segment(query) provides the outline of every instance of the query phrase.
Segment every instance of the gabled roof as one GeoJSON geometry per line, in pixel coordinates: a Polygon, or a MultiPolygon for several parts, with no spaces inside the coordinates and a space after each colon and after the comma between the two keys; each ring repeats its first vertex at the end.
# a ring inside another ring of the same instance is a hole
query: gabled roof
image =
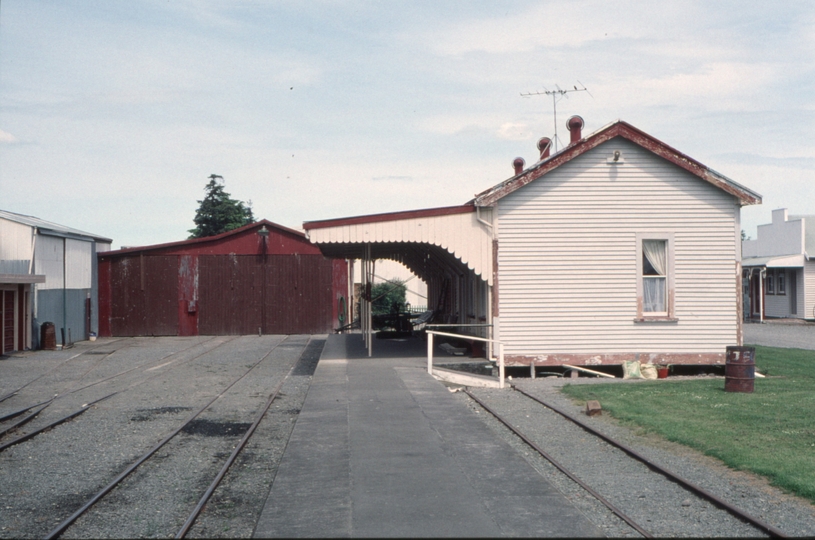
{"type": "Polygon", "coordinates": [[[519,174],[477,195],[471,202],[477,206],[490,206],[500,199],[546,174],[550,171],[570,161],[605,142],[617,137],[621,137],[638,145],[737,198],[741,205],[761,204],[761,195],[737,183],[631,125],[621,120],[618,120],[566,147],[559,152],[533,165],[519,174]]]}
{"type": "Polygon", "coordinates": [[[308,240],[303,232],[288,228],[264,219],[256,222],[213,236],[197,238],[161,244],[142,246],[132,246],[118,250],[105,252],[101,254],[106,257],[113,256],[126,255],[131,253],[164,250],[175,248],[188,247],[218,242],[222,241],[231,237],[238,236],[249,230],[257,229],[264,225],[270,228],[276,229],[283,233],[294,236],[308,244],[308,240]]]}
{"type": "Polygon", "coordinates": [[[111,243],[112,239],[101,236],[51,222],[32,216],[24,215],[2,210],[0,210],[0,218],[21,224],[36,228],[43,234],[54,236],[66,237],[107,243],[111,243]]]}

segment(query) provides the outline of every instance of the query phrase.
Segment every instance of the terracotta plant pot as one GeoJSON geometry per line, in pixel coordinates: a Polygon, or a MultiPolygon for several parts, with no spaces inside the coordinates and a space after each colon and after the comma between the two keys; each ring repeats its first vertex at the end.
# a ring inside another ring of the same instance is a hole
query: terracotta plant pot
{"type": "Polygon", "coordinates": [[[669,372],[669,368],[665,367],[666,368],[660,368],[657,370],[657,374],[659,379],[664,379],[668,377],[669,372]]]}

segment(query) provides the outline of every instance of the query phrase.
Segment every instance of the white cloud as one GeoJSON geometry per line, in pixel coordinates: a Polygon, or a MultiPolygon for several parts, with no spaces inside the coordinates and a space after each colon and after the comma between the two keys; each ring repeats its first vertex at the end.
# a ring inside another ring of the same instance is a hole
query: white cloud
{"type": "Polygon", "coordinates": [[[507,140],[513,140],[517,141],[528,140],[534,137],[534,134],[531,129],[530,126],[525,123],[513,122],[506,122],[500,126],[496,133],[499,138],[507,140]]]}
{"type": "Polygon", "coordinates": [[[430,116],[417,121],[415,125],[420,131],[442,135],[452,135],[469,130],[492,130],[497,124],[496,119],[489,117],[484,117],[477,115],[451,115],[447,114],[430,116]]]}
{"type": "Polygon", "coordinates": [[[595,41],[619,39],[638,39],[650,36],[658,36],[664,27],[688,16],[688,11],[673,7],[669,3],[659,4],[651,3],[646,10],[639,3],[611,2],[600,0],[584,0],[565,2],[550,2],[535,5],[526,11],[503,16],[497,14],[446,25],[433,29],[429,34],[425,34],[423,41],[430,43],[433,51],[442,55],[458,55],[475,52],[498,53],[526,53],[543,47],[552,48],[576,48],[595,41]]]}
{"type": "Polygon", "coordinates": [[[0,130],[0,144],[13,144],[19,142],[17,138],[12,134],[2,130],[0,130]]]}
{"type": "Polygon", "coordinates": [[[777,75],[777,68],[771,64],[717,61],[696,64],[688,68],[658,76],[624,73],[609,76],[593,84],[591,89],[594,95],[609,103],[613,103],[615,108],[643,109],[648,107],[671,106],[688,110],[693,109],[711,112],[763,110],[768,104],[758,96],[773,84],[777,75]]]}

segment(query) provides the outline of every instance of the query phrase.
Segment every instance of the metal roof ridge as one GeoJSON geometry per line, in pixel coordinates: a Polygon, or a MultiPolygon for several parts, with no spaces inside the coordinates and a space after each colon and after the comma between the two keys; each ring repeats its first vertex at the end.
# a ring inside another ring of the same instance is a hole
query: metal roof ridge
{"type": "Polygon", "coordinates": [[[52,222],[33,216],[22,214],[0,209],[0,217],[20,224],[55,233],[65,235],[70,235],[73,237],[86,238],[101,242],[112,243],[112,239],[96,234],[52,222]]]}
{"type": "Polygon", "coordinates": [[[152,244],[140,246],[129,246],[125,248],[103,252],[104,256],[117,255],[143,251],[151,251],[170,248],[185,245],[192,245],[221,240],[241,233],[247,230],[263,225],[268,225],[277,229],[307,240],[305,233],[300,231],[283,226],[265,219],[260,220],[213,236],[194,238],[189,238],[185,240],[175,241],[158,244],[152,244]]]}
{"type": "Polygon", "coordinates": [[[321,220],[307,221],[303,223],[303,228],[308,231],[314,229],[326,228],[330,227],[354,224],[371,223],[423,217],[430,217],[475,211],[475,208],[470,201],[464,204],[451,206],[425,208],[403,211],[398,211],[374,214],[368,214],[346,217],[321,220]]]}

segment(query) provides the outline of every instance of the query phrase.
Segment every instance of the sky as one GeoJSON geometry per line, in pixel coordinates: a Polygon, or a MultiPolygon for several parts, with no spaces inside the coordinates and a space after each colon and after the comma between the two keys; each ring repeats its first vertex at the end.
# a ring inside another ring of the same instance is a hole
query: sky
{"type": "Polygon", "coordinates": [[[772,209],[787,208],[790,214],[815,214],[815,6],[812,2],[720,1],[635,2],[631,1],[363,1],[0,0],[0,209],[31,215],[113,239],[114,248],[185,240],[210,174],[220,174],[232,198],[251,202],[255,216],[296,229],[305,221],[459,204],[513,175],[512,160],[520,155],[530,165],[537,160],[536,140],[555,135],[552,98],[520,94],[586,87],[587,92],[572,92],[557,103],[557,135],[568,141],[566,119],[578,113],[585,121],[584,135],[620,118],[763,196],[763,205],[742,208],[742,229],[755,239],[757,224],[770,223],[772,209]]]}

